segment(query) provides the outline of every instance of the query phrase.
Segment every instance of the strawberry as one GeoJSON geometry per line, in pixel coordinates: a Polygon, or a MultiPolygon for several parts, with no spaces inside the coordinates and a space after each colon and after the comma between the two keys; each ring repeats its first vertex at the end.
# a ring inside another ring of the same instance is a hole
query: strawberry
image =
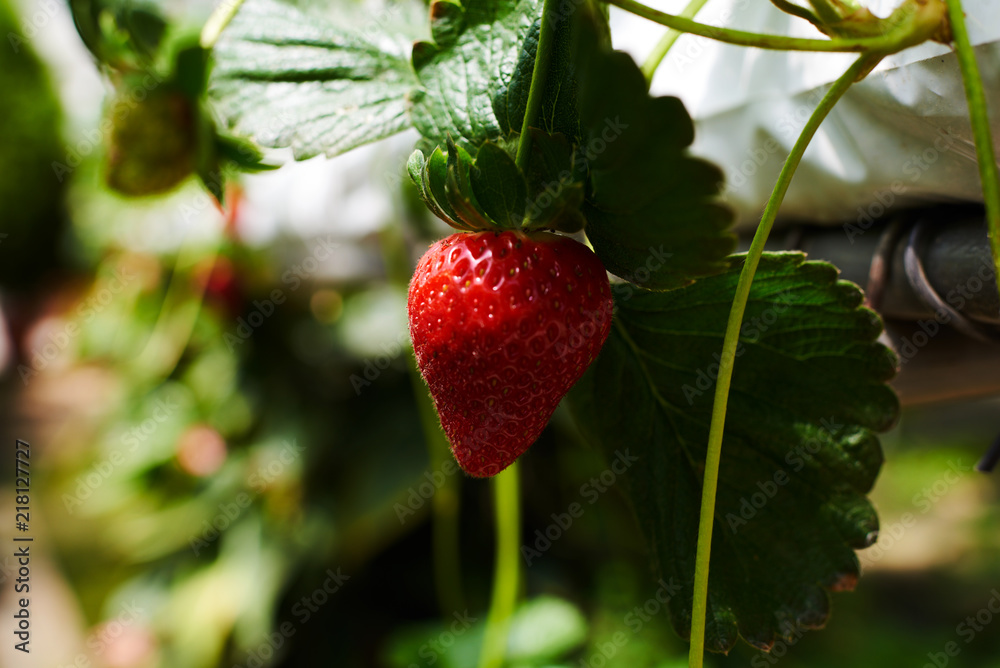
{"type": "Polygon", "coordinates": [[[113,123],[107,152],[106,181],[111,188],[126,196],[138,196],[164,193],[174,188],[194,171],[196,162],[197,130],[195,119],[196,110],[191,100],[182,94],[164,89],[154,90],[140,99],[135,90],[121,92],[107,112],[107,119],[113,123]]]}
{"type": "Polygon", "coordinates": [[[613,306],[607,273],[595,254],[576,240],[550,233],[510,231],[454,234],[432,245],[419,262],[409,288],[408,305],[410,332],[419,369],[429,388],[456,461],[469,474],[480,478],[495,475],[512,463],[536,441],[560,401],[597,356],[609,333],[613,306]]]}

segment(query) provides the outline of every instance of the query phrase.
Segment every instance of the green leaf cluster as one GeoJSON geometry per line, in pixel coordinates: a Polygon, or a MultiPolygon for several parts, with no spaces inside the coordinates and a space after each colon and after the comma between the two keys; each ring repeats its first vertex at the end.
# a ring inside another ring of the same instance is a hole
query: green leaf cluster
{"type": "MultiPolygon", "coordinates": [[[[200,44],[196,30],[168,28],[168,22],[158,5],[110,0],[72,0],[70,7],[80,36],[114,84],[115,92],[105,111],[101,127],[107,138],[105,181],[110,188],[126,196],[150,196],[170,191],[194,174],[221,202],[225,183],[232,168],[250,171],[272,168],[262,163],[262,153],[250,142],[219,132],[211,112],[204,105],[210,66],[210,51],[200,44]]],[[[56,166],[58,176],[72,170],[61,164],[56,166]]]]}
{"type": "MultiPolygon", "coordinates": [[[[494,142],[516,149],[530,89],[541,19],[533,23],[523,42],[515,70],[492,100],[490,122],[449,124],[438,100],[430,113],[435,122],[417,124],[426,142],[439,140],[446,128],[449,143],[454,132],[465,140],[480,138],[474,150],[487,150],[487,158],[465,168],[462,155],[450,148],[447,161],[438,146],[424,159],[414,153],[410,173],[429,209],[455,228],[467,230],[519,227],[534,229],[546,227],[571,232],[583,229],[608,271],[649,289],[671,289],[722,270],[735,242],[727,230],[733,219],[730,211],[716,200],[723,178],[718,168],[686,153],[694,137],[692,121],[678,99],[649,97],[641,71],[627,54],[611,51],[603,18],[585,3],[571,14],[544,18],[556,23],[537,129],[532,126],[528,166],[524,172],[494,142]],[[483,176],[463,188],[464,171],[483,176]],[[444,168],[445,163],[458,165],[453,175],[444,168]]],[[[455,18],[463,12],[450,9],[439,16],[432,12],[432,27],[443,21],[449,27],[433,29],[456,48],[446,57],[440,45],[434,47],[435,62],[449,60],[448,72],[468,72],[465,33],[476,33],[455,18]]],[[[452,86],[453,96],[462,94],[446,76],[438,86],[452,86]]]]}
{"type": "Polygon", "coordinates": [[[585,222],[580,209],[584,196],[584,181],[576,156],[576,148],[561,134],[551,135],[532,127],[533,149],[527,175],[517,166],[512,156],[499,144],[488,141],[482,144],[475,158],[449,138],[447,142],[447,155],[437,146],[426,159],[418,148],[409,158],[408,171],[422,199],[433,213],[456,229],[471,231],[498,229],[555,229],[570,233],[583,229],[585,222]]]}
{"type": "Polygon", "coordinates": [[[541,30],[541,4],[532,0],[484,0],[464,4],[439,0],[430,5],[430,39],[415,42],[408,63],[401,40],[390,47],[362,32],[339,27],[274,0],[248,0],[216,47],[212,94],[232,130],[267,146],[291,146],[297,158],[335,154],[414,126],[422,137],[407,169],[428,209],[457,230],[554,229],[572,233],[583,229],[609,271],[646,288],[669,289],[721,270],[735,242],[728,232],[732,214],[716,200],[723,177],[717,168],[686,153],[694,137],[691,119],[677,99],[649,97],[640,69],[626,54],[611,51],[605,19],[587,3],[545,19],[553,22],[553,44],[548,53],[548,73],[537,124],[528,128],[531,149],[523,166],[515,164],[541,30]]]}

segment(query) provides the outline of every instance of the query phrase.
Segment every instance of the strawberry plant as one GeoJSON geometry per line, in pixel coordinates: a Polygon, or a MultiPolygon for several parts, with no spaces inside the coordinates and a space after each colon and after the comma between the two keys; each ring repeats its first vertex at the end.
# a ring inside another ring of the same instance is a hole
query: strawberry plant
{"type": "MultiPolygon", "coordinates": [[[[399,8],[372,19],[364,30],[350,29],[276,0],[224,3],[202,31],[198,45],[179,50],[163,75],[178,92],[186,140],[153,177],[127,178],[130,154],[141,167],[149,161],[142,127],[118,126],[111,182],[126,193],[160,191],[193,171],[220,197],[223,167],[262,169],[260,147],[290,149],[295,159],[335,155],[412,128],[420,136],[404,170],[422,204],[455,232],[427,249],[409,282],[408,312],[426,440],[441,457],[442,431],[459,466],[473,477],[493,477],[497,516],[497,556],[491,604],[478,658],[481,667],[502,666],[521,579],[518,466],[563,400],[580,437],[610,462],[626,448],[639,462],[619,473],[658,576],[671,587],[665,604],[675,631],[690,642],[690,666],[702,666],[704,651],[729,652],[740,639],[765,652],[802,629],[821,628],[830,616],[830,592],[853,589],[861,572],[855,551],[871,546],[878,536],[879,520],[868,497],[884,458],[877,435],[895,423],[899,404],[889,385],[898,361],[879,339],[883,326],[857,286],[838,279],[836,267],[793,253],[764,252],[764,246],[802,154],[831,108],[885,57],[929,40],[956,45],[966,84],[995,262],[1000,266],[1000,191],[984,98],[958,0],[907,0],[884,19],[847,0],[772,1],[776,7],[811,23],[829,39],[800,39],[705,25],[693,20],[704,0],[694,0],[681,15],[666,14],[631,0],[608,3],[671,29],[643,67],[612,47],[605,5],[589,0],[431,0],[428,31],[399,8]],[[817,104],[785,162],[747,252],[737,254],[732,212],[720,201],[725,176],[717,166],[690,154],[695,125],[679,99],[650,95],[649,80],[681,31],[755,48],[859,53],[817,104]]],[[[393,261],[397,280],[406,280],[411,264],[406,257],[393,261]]]]}
{"type": "MultiPolygon", "coordinates": [[[[850,3],[816,1],[809,9],[783,1],[775,5],[811,21],[833,39],[801,40],[711,28],[625,0],[613,4],[670,27],[752,47],[861,52],[855,64],[829,89],[787,160],[748,254],[734,256],[729,213],[716,200],[723,177],[717,168],[687,154],[694,135],[691,120],[677,99],[650,97],[643,72],[627,55],[611,50],[601,9],[588,3],[486,1],[431,3],[431,39],[389,49],[266,0],[246,2],[216,48],[215,96],[233,131],[269,146],[291,146],[298,158],[336,153],[412,126],[422,137],[407,169],[429,209],[450,226],[479,234],[451,237],[424,257],[410,290],[411,328],[417,356],[460,464],[477,475],[500,469],[524,451],[573,377],[551,370],[544,401],[523,390],[544,380],[525,371],[504,380],[505,361],[489,361],[507,342],[488,325],[481,325],[469,294],[453,292],[442,315],[425,300],[470,279],[452,250],[445,281],[429,285],[428,265],[452,246],[470,246],[485,235],[540,229],[585,233],[603,267],[616,278],[614,323],[602,353],[570,394],[570,406],[591,443],[610,454],[625,443],[642,453],[643,464],[626,475],[626,486],[660,572],[682,583],[669,608],[676,631],[692,640],[692,665],[700,665],[702,647],[727,652],[739,638],[766,650],[793,625],[818,628],[829,616],[829,590],[852,589],[859,573],[854,550],[873,543],[879,523],[866,497],[883,460],[876,435],[895,420],[896,400],[886,385],[896,364],[891,352],[877,342],[878,318],[862,306],[859,289],[837,280],[835,268],[791,254],[764,254],[763,244],[802,151],[828,111],[851,84],[865,76],[883,56],[930,39],[963,41],[959,2],[910,1],[882,20],[850,3]],[[509,387],[539,412],[530,427],[500,411],[499,440],[479,444],[489,452],[470,465],[470,436],[509,387]],[[797,465],[781,495],[761,510],[752,528],[740,532],[739,504],[793,458],[797,465]],[[430,335],[454,341],[448,355],[428,352],[430,335]],[[457,312],[474,322],[462,330],[454,327],[457,312]],[[500,396],[485,388],[492,373],[502,390],[500,396]]],[[[515,286],[536,293],[570,287],[563,277],[549,284],[526,274],[515,286]]],[[[523,346],[545,334],[549,316],[516,338],[523,346]]],[[[481,665],[495,665],[503,650],[488,635],[481,665]]],[[[980,159],[987,191],[996,187],[995,161],[980,159]]],[[[973,59],[963,61],[978,114],[973,59]]],[[[586,367],[603,331],[572,366],[586,367]]],[[[996,247],[997,195],[989,195],[996,247]]],[[[498,591],[495,607],[502,609],[513,592],[498,591]]]]}

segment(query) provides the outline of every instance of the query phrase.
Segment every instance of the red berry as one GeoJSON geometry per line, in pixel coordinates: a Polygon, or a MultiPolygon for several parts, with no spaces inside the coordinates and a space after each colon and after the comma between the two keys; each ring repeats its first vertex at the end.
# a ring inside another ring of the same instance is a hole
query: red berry
{"type": "Polygon", "coordinates": [[[478,477],[493,476],[510,465],[536,441],[561,399],[595,359],[609,333],[613,307],[609,282],[601,262],[588,248],[570,238],[547,233],[500,232],[456,233],[434,244],[420,260],[409,287],[408,304],[410,332],[418,365],[429,388],[454,456],[465,472],[478,477]]]}

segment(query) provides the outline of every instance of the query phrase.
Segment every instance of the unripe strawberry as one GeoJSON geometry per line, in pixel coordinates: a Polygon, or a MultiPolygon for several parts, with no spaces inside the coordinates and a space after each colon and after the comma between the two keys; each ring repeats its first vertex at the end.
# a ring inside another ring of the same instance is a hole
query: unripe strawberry
{"type": "Polygon", "coordinates": [[[181,93],[161,88],[155,88],[149,92],[143,89],[128,89],[119,95],[108,111],[113,128],[109,137],[106,178],[109,187],[125,195],[138,196],[164,193],[177,186],[195,171],[197,147],[196,109],[194,103],[181,93]]]}
{"type": "Polygon", "coordinates": [[[613,306],[609,282],[602,264],[590,249],[570,238],[547,233],[500,232],[456,233],[434,244],[419,262],[409,288],[408,305],[410,332],[418,365],[428,386],[455,458],[466,473],[479,477],[493,476],[508,466],[536,441],[561,399],[595,359],[610,331],[613,306]]]}

